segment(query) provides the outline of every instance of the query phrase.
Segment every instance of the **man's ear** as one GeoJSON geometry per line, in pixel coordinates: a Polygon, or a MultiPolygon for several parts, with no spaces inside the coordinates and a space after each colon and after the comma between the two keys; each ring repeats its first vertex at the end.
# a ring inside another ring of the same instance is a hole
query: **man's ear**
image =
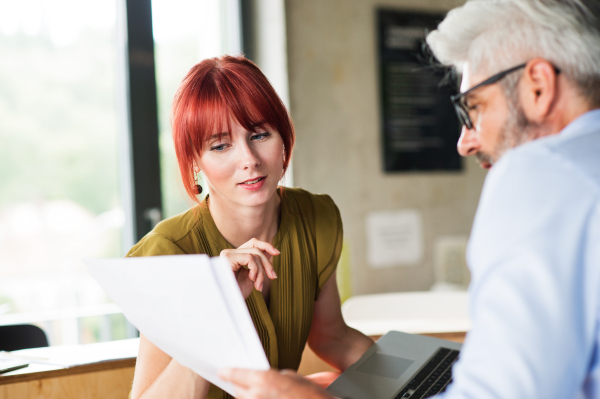
{"type": "Polygon", "coordinates": [[[529,121],[540,124],[545,120],[551,111],[556,98],[558,79],[557,73],[554,66],[546,60],[541,58],[534,58],[528,62],[523,74],[519,88],[520,102],[526,117],[529,121]]]}

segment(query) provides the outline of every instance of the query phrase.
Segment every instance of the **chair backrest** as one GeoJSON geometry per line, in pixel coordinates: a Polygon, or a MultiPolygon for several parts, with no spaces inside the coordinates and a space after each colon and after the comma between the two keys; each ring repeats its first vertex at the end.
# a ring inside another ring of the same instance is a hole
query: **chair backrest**
{"type": "Polygon", "coordinates": [[[29,324],[23,324],[21,325],[6,325],[0,326],[0,350],[8,351],[49,346],[45,332],[39,327],[29,324]]]}

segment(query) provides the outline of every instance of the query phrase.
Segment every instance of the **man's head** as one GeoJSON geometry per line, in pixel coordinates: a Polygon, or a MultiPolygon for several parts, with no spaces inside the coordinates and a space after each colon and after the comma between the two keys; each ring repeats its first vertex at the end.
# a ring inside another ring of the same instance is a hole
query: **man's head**
{"type": "Polygon", "coordinates": [[[596,0],[470,0],[463,6],[451,11],[437,29],[428,35],[427,41],[433,52],[442,63],[453,66],[462,74],[461,94],[455,101],[466,122],[458,144],[459,153],[464,156],[476,155],[483,167],[490,167],[507,150],[532,139],[560,132],[567,124],[586,111],[600,106],[600,2],[596,0]]]}

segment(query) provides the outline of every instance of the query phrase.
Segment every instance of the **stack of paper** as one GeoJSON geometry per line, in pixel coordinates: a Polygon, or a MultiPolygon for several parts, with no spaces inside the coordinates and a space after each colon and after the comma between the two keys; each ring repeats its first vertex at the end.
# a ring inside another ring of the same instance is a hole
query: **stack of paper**
{"type": "Polygon", "coordinates": [[[203,255],[177,255],[172,256],[138,257],[114,259],[89,259],[85,261],[91,272],[115,303],[120,306],[128,320],[146,337],[159,348],[181,364],[191,369],[210,382],[233,394],[233,385],[218,378],[217,370],[224,367],[235,367],[266,370],[269,364],[230,265],[224,260],[203,255]]]}

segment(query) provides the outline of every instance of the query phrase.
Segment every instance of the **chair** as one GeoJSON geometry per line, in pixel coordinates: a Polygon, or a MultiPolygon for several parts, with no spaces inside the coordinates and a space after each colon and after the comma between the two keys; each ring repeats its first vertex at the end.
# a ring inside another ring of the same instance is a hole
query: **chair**
{"type": "Polygon", "coordinates": [[[0,326],[0,350],[4,351],[8,351],[49,346],[45,332],[39,327],[29,324],[23,324],[19,325],[4,325],[0,326]]]}

